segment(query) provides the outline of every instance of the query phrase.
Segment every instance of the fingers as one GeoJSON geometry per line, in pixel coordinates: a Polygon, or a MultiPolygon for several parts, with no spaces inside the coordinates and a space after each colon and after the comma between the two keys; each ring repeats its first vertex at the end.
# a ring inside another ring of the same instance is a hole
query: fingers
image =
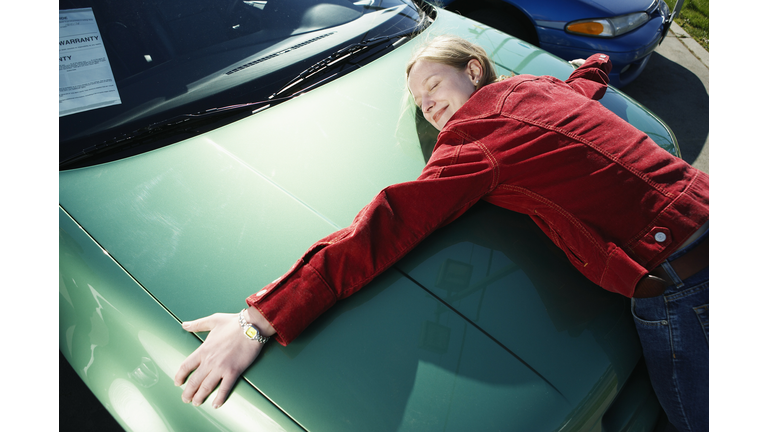
{"type": "Polygon", "coordinates": [[[223,405],[236,382],[239,377],[238,375],[229,375],[223,377],[219,386],[219,390],[215,399],[212,404],[213,408],[216,409],[223,405]]]}
{"type": "Polygon", "coordinates": [[[174,378],[175,385],[180,386],[187,380],[182,396],[182,401],[199,407],[218,385],[219,390],[212,404],[214,408],[220,407],[226,400],[243,371],[255,360],[262,348],[262,344],[244,337],[236,314],[215,314],[208,317],[183,323],[183,328],[189,332],[210,331],[204,342],[186,359],[181,364],[174,378]]]}
{"type": "Polygon", "coordinates": [[[209,316],[195,320],[182,323],[182,328],[189,332],[199,332],[208,331],[212,330],[213,326],[213,321],[214,315],[209,316]]]}
{"type": "MultiPolygon", "coordinates": [[[[189,356],[181,364],[174,378],[174,385],[181,386],[185,381],[188,376],[200,366],[203,346],[200,346],[189,356]]],[[[209,315],[208,317],[182,323],[182,328],[187,331],[191,332],[210,331],[209,315]]],[[[189,399],[185,399],[185,403],[189,403],[189,399]]]]}
{"type": "Polygon", "coordinates": [[[193,406],[200,406],[205,400],[214,390],[218,385],[221,378],[218,374],[201,372],[197,370],[189,381],[182,395],[182,400],[186,403],[192,402],[193,406]]]}
{"type": "MultiPolygon", "coordinates": [[[[239,372],[237,372],[219,367],[215,367],[209,370],[204,366],[200,366],[192,373],[182,394],[182,401],[185,403],[191,403],[195,406],[200,406],[205,400],[218,386],[219,388],[216,398],[212,404],[214,409],[218,408],[224,403],[239,377],[239,372]]],[[[175,381],[177,387],[183,383],[183,378],[178,378],[185,374],[180,370],[177,374],[175,381]]],[[[181,365],[186,368],[186,365],[181,365]]]]}
{"type": "Polygon", "coordinates": [[[223,405],[240,376],[236,374],[229,374],[221,377],[217,374],[204,372],[198,369],[193,375],[188,382],[186,387],[182,395],[182,401],[185,403],[191,403],[195,406],[199,406],[204,403],[207,397],[218,387],[218,391],[215,399],[212,403],[212,408],[217,409],[223,405]]]}
{"type": "Polygon", "coordinates": [[[188,357],[184,361],[180,366],[174,378],[174,384],[177,386],[181,386],[184,382],[191,372],[198,368],[200,364],[200,353],[199,355],[200,348],[198,348],[188,357]]]}
{"type": "Polygon", "coordinates": [[[209,375],[199,367],[190,377],[182,394],[182,401],[185,403],[190,403],[196,395],[201,383],[209,375]]]}

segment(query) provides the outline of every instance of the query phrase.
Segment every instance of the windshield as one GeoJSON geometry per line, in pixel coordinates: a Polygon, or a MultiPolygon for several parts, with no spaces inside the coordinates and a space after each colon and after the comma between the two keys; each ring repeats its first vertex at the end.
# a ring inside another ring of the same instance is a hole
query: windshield
{"type": "MultiPolygon", "coordinates": [[[[60,109],[59,126],[60,160],[66,160],[88,148],[122,137],[130,138],[134,131],[175,116],[266,100],[307,68],[344,47],[375,38],[419,32],[425,25],[423,13],[411,0],[265,0],[64,0],[59,2],[60,14],[60,109]]],[[[377,46],[376,55],[364,55],[341,64],[331,73],[340,75],[385,53],[389,48],[377,46]]],[[[177,141],[187,136],[170,137],[166,133],[161,143],[120,155],[125,156],[177,141]]]]}

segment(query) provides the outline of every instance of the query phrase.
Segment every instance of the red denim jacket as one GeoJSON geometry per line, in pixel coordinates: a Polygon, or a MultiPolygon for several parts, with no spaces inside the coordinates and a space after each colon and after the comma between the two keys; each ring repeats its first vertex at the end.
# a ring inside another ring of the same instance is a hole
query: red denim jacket
{"type": "Polygon", "coordinates": [[[450,223],[480,199],[511,210],[529,215],[587,278],[607,290],[631,297],[638,281],[660,263],[708,220],[708,175],[664,151],[647,136],[595,101],[604,95],[611,66],[606,55],[594,55],[565,82],[549,76],[520,75],[480,88],[454,115],[440,133],[431,158],[417,180],[386,187],[358,214],[351,225],[315,243],[285,275],[246,299],[248,304],[258,309],[277,331],[275,339],[284,346],[337,301],[354,293],[402,257],[437,228],[450,223]]]}

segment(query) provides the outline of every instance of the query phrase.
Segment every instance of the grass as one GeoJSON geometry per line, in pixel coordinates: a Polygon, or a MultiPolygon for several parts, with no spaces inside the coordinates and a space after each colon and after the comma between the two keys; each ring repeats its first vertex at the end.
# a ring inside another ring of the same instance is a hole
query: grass
{"type": "MultiPolygon", "coordinates": [[[[675,22],[679,25],[695,40],[706,50],[709,51],[709,0],[686,0],[679,15],[675,18],[675,22]]],[[[665,0],[671,10],[674,8],[676,0],[665,0]]]]}

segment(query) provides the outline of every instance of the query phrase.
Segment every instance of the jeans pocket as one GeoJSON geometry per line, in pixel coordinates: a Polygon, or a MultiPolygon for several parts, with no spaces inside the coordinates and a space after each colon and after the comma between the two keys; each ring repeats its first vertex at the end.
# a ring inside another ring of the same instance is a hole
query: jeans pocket
{"type": "Polygon", "coordinates": [[[658,316],[659,312],[663,313],[663,309],[654,308],[652,304],[649,304],[648,299],[639,299],[631,298],[631,312],[636,324],[646,327],[655,327],[666,326],[669,322],[662,316],[658,316]]]}
{"type": "Polygon", "coordinates": [[[706,304],[701,306],[695,307],[693,309],[697,316],[700,324],[705,335],[708,346],[708,332],[709,328],[708,309],[708,304],[706,304]]]}

